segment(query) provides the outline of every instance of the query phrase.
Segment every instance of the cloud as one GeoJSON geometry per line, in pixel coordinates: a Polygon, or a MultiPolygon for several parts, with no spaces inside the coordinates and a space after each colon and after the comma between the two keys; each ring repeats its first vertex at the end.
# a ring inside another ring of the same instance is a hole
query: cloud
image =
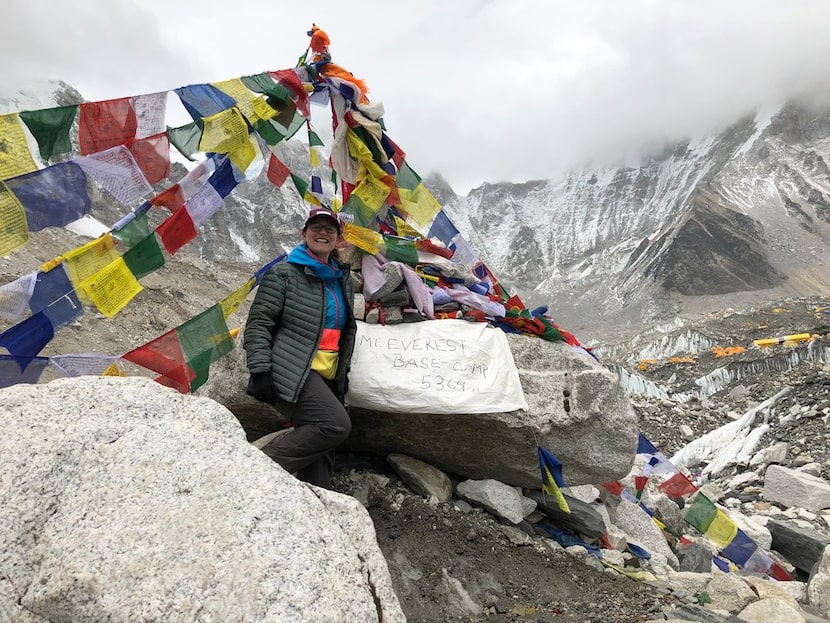
{"type": "MultiPolygon", "coordinates": [[[[830,20],[830,4],[807,0],[735,0],[726,3],[713,0],[595,0],[591,2],[428,0],[405,4],[345,3],[328,0],[297,4],[207,0],[197,3],[156,0],[87,0],[78,3],[8,0],[4,6],[4,59],[16,59],[0,67],[0,89],[22,83],[33,76],[59,78],[75,86],[90,100],[169,89],[292,66],[309,42],[305,32],[314,21],[331,35],[334,60],[368,82],[372,99],[384,101],[388,133],[408,152],[412,165],[423,174],[437,170],[462,193],[485,181],[520,181],[554,176],[566,168],[633,158],[665,143],[719,130],[761,105],[805,95],[829,100],[830,41],[822,30],[830,20]]],[[[326,109],[315,109],[315,125],[327,126],[326,109]]]]}

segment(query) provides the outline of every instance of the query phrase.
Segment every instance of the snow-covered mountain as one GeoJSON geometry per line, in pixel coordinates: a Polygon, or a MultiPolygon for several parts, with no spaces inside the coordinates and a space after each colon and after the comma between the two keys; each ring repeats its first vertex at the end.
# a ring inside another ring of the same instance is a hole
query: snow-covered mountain
{"type": "Polygon", "coordinates": [[[738,121],[720,135],[700,138],[678,145],[637,168],[613,168],[573,172],[558,179],[512,184],[486,184],[447,203],[448,214],[484,256],[493,271],[534,304],[550,303],[552,312],[565,326],[630,325],[667,321],[678,313],[699,311],[791,294],[828,293],[830,283],[830,110],[815,111],[790,103],[738,121]]]}
{"type": "MultiPolygon", "coordinates": [[[[549,304],[552,317],[567,328],[584,332],[597,327],[631,328],[671,322],[680,314],[765,302],[784,295],[830,294],[830,110],[816,111],[793,103],[759,111],[754,118],[741,119],[719,135],[699,138],[677,145],[637,167],[578,170],[556,179],[483,185],[460,198],[439,174],[424,179],[456,225],[509,289],[520,294],[530,306],[549,304]]],[[[249,173],[249,179],[227,198],[226,207],[206,223],[200,236],[179,252],[212,261],[265,263],[296,241],[306,207],[290,183],[278,189],[269,183],[263,171],[249,173]]],[[[53,83],[36,93],[0,94],[0,113],[81,102],[79,93],[62,83],[53,83]]],[[[305,146],[294,140],[280,146],[280,156],[292,170],[306,177],[310,171],[305,146]]],[[[114,223],[126,210],[97,192],[93,214],[105,223],[114,223]]],[[[159,190],[180,178],[185,170],[179,164],[159,190]]],[[[429,163],[412,163],[416,169],[428,170],[429,163]]]]}

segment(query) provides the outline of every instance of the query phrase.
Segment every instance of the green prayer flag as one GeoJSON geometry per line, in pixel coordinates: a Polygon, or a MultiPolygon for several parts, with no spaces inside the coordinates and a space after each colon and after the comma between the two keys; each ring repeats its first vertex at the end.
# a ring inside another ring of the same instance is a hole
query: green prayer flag
{"type": "Polygon", "coordinates": [[[389,260],[402,262],[413,267],[418,264],[418,256],[417,249],[413,241],[384,235],[383,239],[386,249],[384,255],[389,260]]]}
{"type": "Polygon", "coordinates": [[[692,500],[686,507],[684,514],[684,520],[702,533],[705,533],[709,528],[717,514],[717,509],[713,503],[702,493],[698,492],[692,500]]]}
{"type": "Polygon", "coordinates": [[[285,134],[279,131],[275,125],[269,120],[258,120],[254,122],[253,126],[256,132],[260,135],[267,145],[273,146],[279,143],[285,139],[285,134]]]}
{"type": "Polygon", "coordinates": [[[285,140],[289,139],[305,124],[305,118],[296,108],[292,103],[292,105],[280,111],[278,115],[269,120],[275,125],[276,129],[285,135],[285,140]]]}
{"type": "Polygon", "coordinates": [[[348,201],[343,205],[342,212],[346,214],[352,214],[354,217],[354,223],[360,227],[369,228],[377,213],[377,210],[374,210],[365,204],[358,195],[352,193],[349,197],[348,201]]]}
{"type": "Polygon", "coordinates": [[[245,86],[253,92],[265,94],[268,96],[267,103],[277,110],[281,110],[292,105],[291,97],[293,94],[291,90],[284,86],[277,83],[266,71],[259,74],[248,76],[243,76],[241,80],[245,86]]]}
{"type": "Polygon", "coordinates": [[[208,371],[210,364],[231,351],[233,347],[233,342],[231,338],[221,310],[221,306],[217,304],[176,328],[179,343],[185,359],[197,377],[191,381],[190,388],[192,392],[203,384],[208,378],[208,371]]]}
{"type": "Polygon", "coordinates": [[[135,215],[135,217],[119,228],[111,231],[112,236],[124,244],[127,249],[130,249],[148,237],[150,233],[147,212],[145,211],[135,215]]]}
{"type": "Polygon", "coordinates": [[[322,140],[313,130],[309,129],[308,132],[308,139],[310,147],[317,146],[325,146],[322,140]]]}
{"type": "Polygon", "coordinates": [[[130,248],[123,256],[124,261],[131,272],[138,279],[162,267],[165,263],[165,259],[158,242],[155,232],[154,232],[130,248]]]}
{"type": "Polygon", "coordinates": [[[420,176],[410,167],[406,161],[403,161],[402,165],[395,178],[398,187],[410,190],[414,190],[421,182],[420,176]]]}
{"type": "Polygon", "coordinates": [[[170,141],[179,152],[189,160],[193,160],[192,155],[199,151],[199,144],[201,140],[203,123],[195,121],[186,125],[175,128],[167,127],[168,136],[170,141]]]}
{"type": "Polygon", "coordinates": [[[67,154],[72,151],[70,136],[70,131],[78,110],[78,105],[71,105],[40,110],[19,112],[19,117],[25,124],[38,143],[40,154],[44,161],[49,161],[53,155],[67,154]]]}

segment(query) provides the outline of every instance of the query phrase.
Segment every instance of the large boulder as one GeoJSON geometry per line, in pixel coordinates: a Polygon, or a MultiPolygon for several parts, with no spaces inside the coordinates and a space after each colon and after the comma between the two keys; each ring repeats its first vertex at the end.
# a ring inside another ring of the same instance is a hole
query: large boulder
{"type": "Polygon", "coordinates": [[[0,524],[0,620],[40,622],[53,621],[400,621],[404,619],[368,514],[353,498],[301,484],[246,441],[241,425],[228,410],[210,399],[186,396],[143,378],[81,377],[37,385],[17,385],[0,391],[0,524]]]}
{"type": "MultiPolygon", "coordinates": [[[[541,487],[536,445],[543,446],[562,461],[566,485],[609,482],[625,476],[632,466],[636,450],[638,430],[635,412],[626,393],[612,373],[588,354],[561,342],[549,342],[536,337],[509,334],[508,339],[528,406],[527,410],[493,413],[411,413],[351,408],[352,432],[344,447],[351,450],[372,452],[383,456],[398,453],[417,458],[447,472],[473,479],[494,479],[508,484],[530,488],[541,487]]],[[[210,380],[198,391],[228,406],[247,428],[256,427],[264,435],[268,426],[277,426],[274,409],[243,396],[248,377],[242,349],[238,348],[212,366],[210,380]]],[[[351,375],[350,386],[366,391],[361,379],[351,375]]]]}

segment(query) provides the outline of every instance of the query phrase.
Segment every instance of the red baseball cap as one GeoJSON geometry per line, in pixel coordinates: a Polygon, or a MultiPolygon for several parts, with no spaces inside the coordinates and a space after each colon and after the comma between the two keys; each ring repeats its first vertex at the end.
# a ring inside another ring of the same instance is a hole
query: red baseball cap
{"type": "Polygon", "coordinates": [[[304,229],[307,228],[311,221],[317,218],[321,218],[329,220],[338,227],[338,232],[342,230],[341,224],[336,214],[328,208],[320,207],[315,207],[310,210],[304,224],[304,229]]]}

